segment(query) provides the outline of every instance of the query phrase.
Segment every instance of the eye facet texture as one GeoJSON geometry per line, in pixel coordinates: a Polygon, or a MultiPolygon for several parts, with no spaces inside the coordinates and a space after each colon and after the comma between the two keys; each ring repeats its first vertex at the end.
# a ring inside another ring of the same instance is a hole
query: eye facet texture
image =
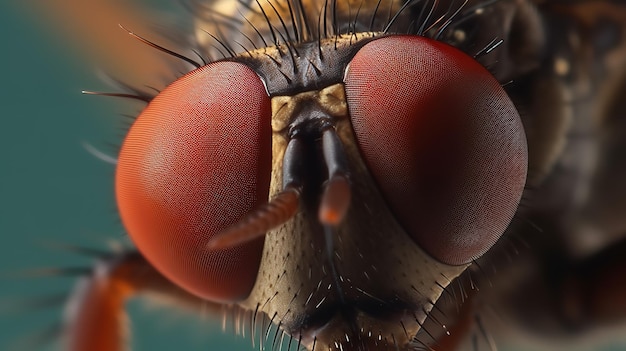
{"type": "Polygon", "coordinates": [[[256,279],[263,246],[263,238],[234,248],[214,251],[207,250],[206,245],[212,236],[234,224],[257,206],[268,200],[271,160],[270,100],[258,75],[244,65],[230,62],[217,62],[193,71],[175,82],[159,94],[139,116],[127,135],[120,153],[116,177],[116,196],[123,223],[140,252],[163,274],[175,283],[198,296],[217,302],[231,302],[247,297],[256,279]]]}
{"type": "Polygon", "coordinates": [[[374,40],[363,47],[350,62],[344,80],[351,119],[363,157],[380,189],[399,222],[422,248],[439,261],[453,265],[468,263],[485,253],[505,231],[517,209],[525,183],[527,168],[527,151],[525,135],[518,113],[504,90],[486,69],[462,52],[443,43],[417,36],[391,36],[374,40]]]}

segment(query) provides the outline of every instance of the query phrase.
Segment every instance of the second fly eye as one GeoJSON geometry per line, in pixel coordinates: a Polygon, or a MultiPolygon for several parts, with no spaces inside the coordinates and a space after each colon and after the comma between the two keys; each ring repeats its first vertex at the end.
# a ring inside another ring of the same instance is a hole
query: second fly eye
{"type": "Polygon", "coordinates": [[[485,253],[505,231],[517,209],[525,184],[527,168],[527,149],[525,135],[518,112],[506,93],[489,72],[474,60],[458,50],[443,43],[417,36],[389,36],[369,42],[355,55],[348,68],[344,80],[351,119],[362,155],[388,204],[400,223],[414,240],[433,257],[445,263],[454,265],[468,263],[485,253]]]}
{"type": "Polygon", "coordinates": [[[169,279],[192,293],[212,301],[231,302],[247,297],[256,279],[263,246],[263,238],[232,248],[212,251],[207,249],[207,244],[214,235],[234,224],[260,204],[267,202],[270,181],[271,153],[270,100],[258,75],[246,66],[230,62],[218,62],[202,67],[184,76],[162,91],[144,110],[131,128],[123,144],[119,159],[116,177],[116,196],[123,223],[137,247],[150,263],[169,279]]]}

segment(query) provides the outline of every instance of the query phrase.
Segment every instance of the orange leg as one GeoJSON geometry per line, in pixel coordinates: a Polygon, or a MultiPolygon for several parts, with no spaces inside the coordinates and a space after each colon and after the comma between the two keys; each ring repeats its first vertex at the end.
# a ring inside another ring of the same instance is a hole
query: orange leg
{"type": "MultiPolygon", "coordinates": [[[[200,299],[187,293],[171,283],[159,273],[139,254],[134,251],[99,263],[94,269],[92,275],[80,282],[68,305],[68,317],[65,334],[66,349],[70,351],[119,351],[127,349],[128,334],[124,304],[128,298],[144,293],[156,293],[190,307],[207,307],[207,303],[200,299]]],[[[219,305],[208,305],[209,309],[220,311],[219,305]]]]}

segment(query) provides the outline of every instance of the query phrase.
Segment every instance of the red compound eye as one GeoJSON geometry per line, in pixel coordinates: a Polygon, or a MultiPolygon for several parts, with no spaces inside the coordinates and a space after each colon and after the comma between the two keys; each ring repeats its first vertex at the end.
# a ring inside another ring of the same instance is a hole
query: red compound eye
{"type": "Polygon", "coordinates": [[[141,253],[165,276],[187,290],[206,299],[231,302],[247,297],[256,279],[263,246],[262,238],[237,247],[215,251],[206,250],[206,246],[212,236],[237,222],[254,208],[268,200],[271,160],[270,100],[258,75],[244,65],[228,62],[219,62],[200,68],[179,79],[157,96],[139,116],[127,135],[120,154],[116,177],[116,192],[118,205],[124,225],[141,253]]]}
{"type": "Polygon", "coordinates": [[[467,263],[485,253],[503,233],[509,224],[518,206],[525,183],[527,167],[527,151],[525,135],[518,113],[505,92],[489,72],[474,60],[458,50],[440,42],[417,36],[392,36],[375,40],[363,47],[350,62],[345,78],[347,99],[353,125],[363,157],[397,219],[417,243],[436,259],[451,265],[467,263]]]}

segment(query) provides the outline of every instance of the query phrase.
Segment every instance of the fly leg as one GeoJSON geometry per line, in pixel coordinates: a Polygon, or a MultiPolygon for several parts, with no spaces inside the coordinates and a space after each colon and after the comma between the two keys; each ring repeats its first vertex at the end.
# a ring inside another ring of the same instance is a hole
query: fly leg
{"type": "Polygon", "coordinates": [[[100,261],[94,268],[92,274],[79,282],[70,298],[67,307],[67,317],[64,337],[65,349],[72,351],[120,351],[128,349],[127,344],[129,337],[127,322],[127,317],[124,311],[124,304],[129,298],[144,294],[157,295],[181,305],[197,309],[201,308],[215,309],[215,312],[220,311],[220,305],[212,305],[201,299],[191,295],[172,283],[158,272],[137,252],[128,252],[100,261]]]}

